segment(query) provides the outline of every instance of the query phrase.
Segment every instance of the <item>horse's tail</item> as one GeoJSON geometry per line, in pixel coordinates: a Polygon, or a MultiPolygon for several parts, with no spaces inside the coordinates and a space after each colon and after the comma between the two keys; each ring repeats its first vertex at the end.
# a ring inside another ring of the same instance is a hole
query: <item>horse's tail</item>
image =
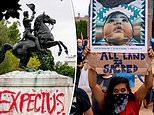
{"type": "Polygon", "coordinates": [[[7,50],[9,50],[13,48],[10,44],[6,43],[0,47],[0,63],[2,63],[5,57],[5,52],[6,54],[7,50]]]}

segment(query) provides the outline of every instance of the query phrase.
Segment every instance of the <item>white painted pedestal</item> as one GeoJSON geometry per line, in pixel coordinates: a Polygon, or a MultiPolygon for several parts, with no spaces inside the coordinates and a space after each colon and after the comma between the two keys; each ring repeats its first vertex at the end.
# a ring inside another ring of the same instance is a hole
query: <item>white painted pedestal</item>
{"type": "Polygon", "coordinates": [[[27,72],[19,71],[15,71],[2,75],[0,75],[0,114],[7,115],[59,115],[67,115],[70,108],[73,92],[73,80],[72,78],[57,74],[56,72],[47,71],[27,72]]]}

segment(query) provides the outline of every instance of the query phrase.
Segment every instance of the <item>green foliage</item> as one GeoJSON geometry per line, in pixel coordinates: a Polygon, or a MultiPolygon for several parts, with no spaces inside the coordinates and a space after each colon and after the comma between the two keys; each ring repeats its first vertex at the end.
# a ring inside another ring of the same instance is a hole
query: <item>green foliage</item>
{"type": "Polygon", "coordinates": [[[72,77],[72,79],[75,75],[75,68],[70,66],[66,63],[62,64],[61,62],[57,62],[55,65],[54,60],[54,56],[53,58],[52,54],[50,50],[46,51],[49,52],[45,55],[41,54],[39,54],[38,59],[40,60],[40,64],[41,64],[39,68],[39,69],[44,70],[48,70],[55,71],[59,74],[64,75],[70,77],[72,77]]]}
{"type": "Polygon", "coordinates": [[[12,54],[9,50],[5,55],[5,59],[4,60],[0,65],[0,74],[2,74],[16,70],[19,70],[18,66],[19,60],[18,58],[17,58],[13,55],[12,54]]]}
{"type": "MultiPolygon", "coordinates": [[[[33,56],[33,58],[31,58],[28,64],[28,67],[32,68],[36,70],[40,69],[43,70],[48,70],[55,71],[59,74],[64,75],[70,77],[72,77],[72,79],[75,75],[75,68],[70,66],[66,63],[62,64],[61,62],[56,62],[58,63],[54,64],[54,59],[51,52],[49,50],[48,53],[45,57],[45,55],[41,55],[42,57],[43,58],[39,57],[39,59],[37,56],[33,56]]],[[[19,59],[14,56],[10,51],[8,51],[5,56],[5,57],[4,61],[0,64],[0,74],[2,74],[17,70],[22,70],[18,67],[19,59]]]]}
{"type": "Polygon", "coordinates": [[[57,62],[55,66],[55,71],[60,74],[71,77],[73,78],[75,74],[75,68],[70,66],[66,63],[63,64],[59,62],[57,62]]]}
{"type": "Polygon", "coordinates": [[[78,22],[76,22],[76,29],[77,37],[78,39],[82,39],[82,35],[83,37],[83,39],[87,39],[88,38],[87,35],[87,21],[81,20],[78,22]]]}
{"type": "Polygon", "coordinates": [[[7,27],[7,23],[6,20],[2,20],[1,22],[0,20],[0,45],[4,44],[5,43],[15,44],[16,42],[19,38],[20,34],[19,35],[19,30],[17,26],[17,22],[15,22],[9,27],[7,27]]]}
{"type": "MultiPolygon", "coordinates": [[[[1,46],[5,43],[7,43],[14,44],[17,39],[18,39],[19,35],[19,31],[17,25],[17,23],[15,22],[9,27],[8,28],[6,20],[2,20],[1,22],[0,20],[0,46],[1,46]]],[[[0,74],[6,73],[11,71],[18,70],[20,69],[18,67],[19,59],[17,58],[13,55],[12,54],[9,50],[5,55],[5,59],[4,60],[0,65],[0,74]]]]}
{"type": "Polygon", "coordinates": [[[9,41],[9,39],[8,35],[9,31],[6,25],[5,24],[5,20],[1,20],[3,21],[0,21],[0,46],[5,43],[9,41]]]}
{"type": "Polygon", "coordinates": [[[28,67],[32,68],[36,70],[38,70],[40,66],[41,65],[37,55],[36,55],[31,58],[30,59],[28,65],[28,67]]]}
{"type": "Polygon", "coordinates": [[[70,67],[67,63],[62,64],[61,62],[57,62],[55,65],[54,61],[54,57],[52,55],[51,51],[48,50],[47,52],[49,52],[45,55],[39,54],[38,59],[40,60],[40,64],[41,64],[39,68],[39,69],[44,70],[48,70],[55,71],[59,74],[64,75],[70,77],[74,77],[75,75],[75,68],[74,67],[70,67]]]}
{"type": "Polygon", "coordinates": [[[54,69],[54,56],[53,58],[52,54],[50,50],[47,50],[47,54],[42,54],[41,52],[38,56],[39,62],[40,60],[40,65],[39,69],[44,70],[49,70],[53,71],[54,69]]]}
{"type": "Polygon", "coordinates": [[[10,43],[11,44],[15,44],[19,38],[20,37],[19,30],[17,26],[17,22],[15,22],[9,27],[9,31],[8,35],[10,43]]]}

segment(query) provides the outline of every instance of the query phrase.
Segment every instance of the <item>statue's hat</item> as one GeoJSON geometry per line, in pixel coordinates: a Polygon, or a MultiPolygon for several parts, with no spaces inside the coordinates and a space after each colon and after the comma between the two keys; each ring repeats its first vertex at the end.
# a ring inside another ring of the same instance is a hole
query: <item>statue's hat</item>
{"type": "Polygon", "coordinates": [[[25,4],[33,11],[35,11],[35,5],[33,4],[25,4]]]}

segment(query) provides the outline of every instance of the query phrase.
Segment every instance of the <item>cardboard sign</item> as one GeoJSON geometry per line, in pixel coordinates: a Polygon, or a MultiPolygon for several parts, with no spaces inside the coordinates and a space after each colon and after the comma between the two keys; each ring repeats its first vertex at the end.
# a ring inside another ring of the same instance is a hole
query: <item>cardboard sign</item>
{"type": "MultiPolygon", "coordinates": [[[[139,53],[139,51],[136,53],[134,53],[134,51],[129,50],[131,52],[129,54],[127,50],[123,50],[122,53],[117,53],[119,52],[117,49],[121,50],[120,47],[113,48],[110,46],[105,46],[103,47],[107,50],[102,50],[102,46],[92,45],[94,42],[96,38],[97,35],[97,38],[99,34],[96,35],[95,31],[92,30],[95,30],[94,25],[96,28],[96,23],[95,25],[90,22],[91,28],[89,29],[94,32],[92,34],[90,31],[91,36],[90,37],[90,48],[92,52],[94,48],[94,47],[98,49],[94,54],[94,52],[89,55],[88,56],[88,63],[90,66],[95,68],[98,73],[105,73],[103,74],[111,73],[109,74],[116,73],[122,73],[139,74],[145,75],[146,74],[149,67],[150,67],[151,61],[153,59],[149,58],[149,57],[147,53],[139,53]],[[117,52],[115,53],[109,53],[111,52],[110,48],[115,49],[111,51],[113,52],[117,52]],[[103,52],[105,53],[100,53],[103,52]]],[[[143,0],[146,5],[148,5],[148,9],[146,12],[148,16],[147,28],[146,32],[148,29],[148,34],[147,36],[148,38],[146,43],[148,47],[149,43],[149,39],[151,36],[152,21],[151,8],[151,2],[152,1],[148,0],[149,1],[143,0]]],[[[94,7],[95,6],[96,8],[98,4],[96,0],[92,0],[95,1],[94,7]]],[[[130,49],[129,48],[129,46],[124,46],[124,49],[130,49]]],[[[142,1],[140,0],[136,0],[132,3],[139,1],[142,1]]],[[[93,17],[93,23],[95,22],[93,17]]],[[[92,6],[91,9],[92,11],[92,6]]],[[[93,1],[92,3],[94,3],[93,1]]],[[[132,4],[131,2],[130,4],[132,4]]],[[[98,32],[100,32],[99,30],[98,32]]],[[[134,45],[133,47],[135,47],[134,45]]],[[[92,17],[92,14],[91,15],[92,17]]],[[[141,28],[140,29],[141,31],[141,28]]],[[[147,52],[147,49],[146,50],[147,52]]]]}
{"type": "Polygon", "coordinates": [[[111,73],[109,74],[118,73],[123,73],[138,74],[146,74],[148,68],[151,62],[151,60],[148,56],[147,54],[137,53],[136,54],[128,53],[119,54],[115,53],[108,53],[102,52],[104,53],[92,53],[87,57],[88,59],[88,64],[92,67],[96,68],[96,70],[98,73],[102,73],[106,74],[111,73]]]}

